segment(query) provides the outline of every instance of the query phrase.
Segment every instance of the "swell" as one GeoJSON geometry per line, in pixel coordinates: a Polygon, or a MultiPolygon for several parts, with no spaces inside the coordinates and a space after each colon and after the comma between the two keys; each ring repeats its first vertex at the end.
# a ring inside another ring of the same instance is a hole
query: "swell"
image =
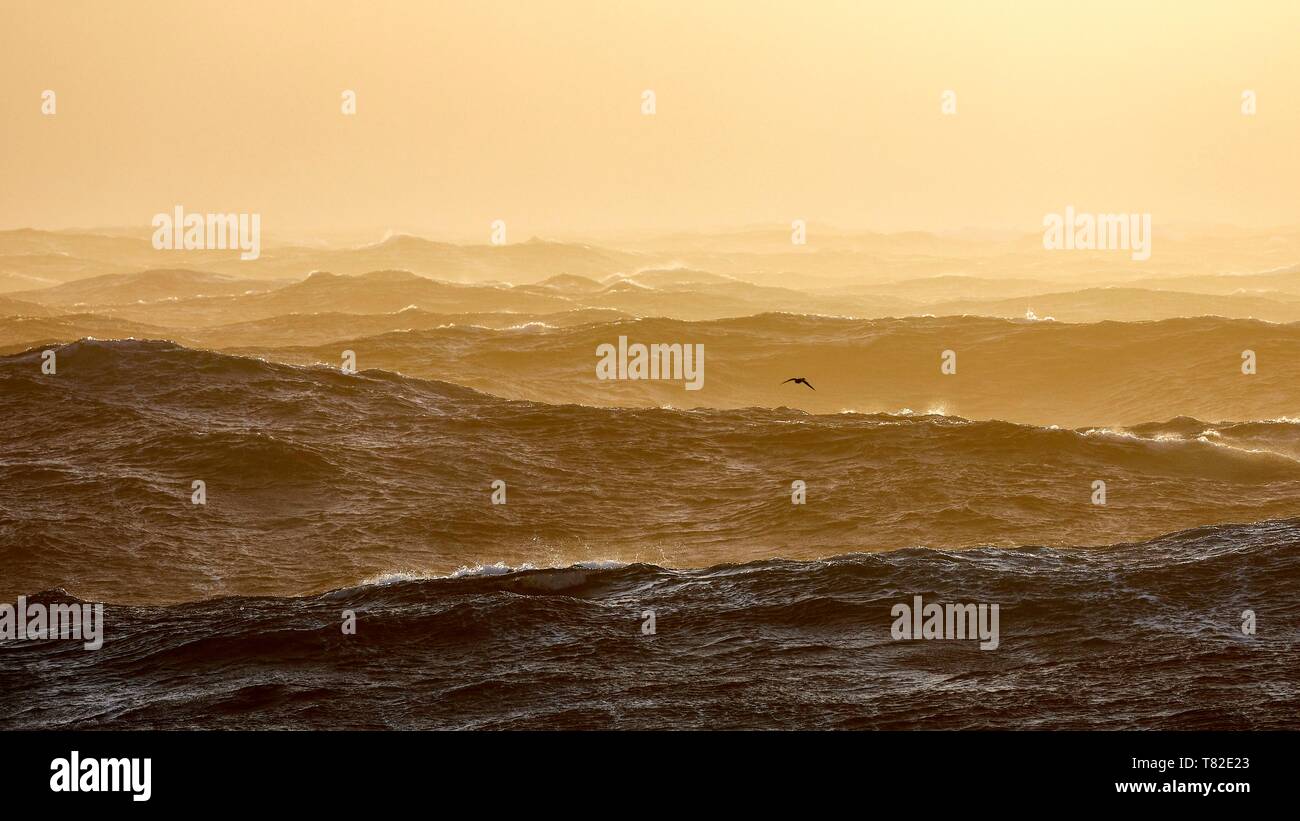
{"type": "Polygon", "coordinates": [[[1291,594],[1300,575],[1300,522],[1294,520],[1200,529],[1103,549],[985,548],[967,551],[909,550],[808,561],[771,560],[690,570],[641,565],[481,571],[448,578],[369,583],[302,598],[229,598],[165,607],[108,606],[104,649],[86,654],[56,642],[0,643],[0,692],[14,708],[0,726],[106,728],[386,728],[673,728],[694,727],[1295,729],[1300,679],[1292,659],[1300,641],[1300,606],[1291,594]],[[981,651],[975,642],[898,641],[891,638],[892,606],[920,594],[926,601],[998,603],[1001,641],[996,653],[981,651]],[[1258,632],[1242,633],[1242,613],[1256,612],[1258,632]],[[346,611],[356,615],[355,634],[340,629],[346,611]],[[653,611],[654,632],[642,630],[653,611]]]}
{"type": "Polygon", "coordinates": [[[595,559],[691,568],[781,556],[796,559],[913,547],[1070,546],[1116,544],[1201,525],[1289,518],[1296,514],[1293,489],[1300,478],[1300,426],[1293,422],[1207,423],[1183,417],[1124,429],[1060,429],[919,414],[809,414],[788,408],[719,410],[613,409],[504,400],[457,386],[370,370],[352,376],[321,367],[297,367],[148,341],[82,342],[58,348],[58,374],[41,375],[39,351],[0,359],[0,388],[8,399],[0,427],[0,556],[7,570],[0,595],[62,586],[78,595],[121,602],[174,602],[229,595],[293,595],[326,590],[389,572],[442,576],[462,567],[496,563],[560,565],[595,559]],[[205,482],[206,505],[192,504],[193,481],[205,482]],[[505,482],[505,504],[493,504],[493,482],[505,482]],[[1096,504],[1096,481],[1106,483],[1105,505],[1096,504]],[[804,482],[804,504],[796,504],[795,482],[804,482]]]}
{"type": "Polygon", "coordinates": [[[812,413],[930,411],[977,419],[1000,419],[1032,425],[1129,426],[1181,416],[1203,419],[1274,419],[1300,416],[1300,323],[1280,325],[1251,320],[1201,317],[1150,322],[1077,324],[970,317],[923,317],[867,320],[784,314],[764,314],[740,318],[692,322],[654,318],[515,331],[462,327],[348,337],[326,344],[300,346],[266,343],[231,350],[291,363],[338,363],[342,350],[354,350],[362,366],[457,382],[498,396],[544,402],[626,407],[739,408],[789,405],[812,413]],[[686,391],[682,380],[597,380],[597,345],[615,344],[622,335],[632,343],[686,343],[703,345],[706,355],[702,389],[686,391]],[[956,373],[944,373],[940,368],[943,351],[955,354],[956,373]],[[815,390],[783,382],[791,376],[808,377],[815,390]],[[1255,373],[1242,373],[1245,352],[1254,356],[1255,373]]]}

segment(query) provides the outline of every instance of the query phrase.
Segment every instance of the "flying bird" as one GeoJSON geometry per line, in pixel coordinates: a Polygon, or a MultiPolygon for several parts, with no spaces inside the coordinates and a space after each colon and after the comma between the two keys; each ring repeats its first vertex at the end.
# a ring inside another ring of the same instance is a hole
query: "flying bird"
{"type": "Polygon", "coordinates": [[[802,384],[806,386],[815,391],[816,390],[805,378],[799,377],[792,377],[792,378],[785,380],[782,384],[793,382],[797,384],[802,384]]]}

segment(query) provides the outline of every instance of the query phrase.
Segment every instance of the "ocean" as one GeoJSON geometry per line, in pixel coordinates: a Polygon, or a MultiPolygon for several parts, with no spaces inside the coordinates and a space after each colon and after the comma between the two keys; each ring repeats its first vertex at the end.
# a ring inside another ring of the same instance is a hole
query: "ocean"
{"type": "Polygon", "coordinates": [[[84,341],[58,347],[58,375],[41,374],[39,349],[0,358],[0,567],[0,601],[106,603],[103,649],[62,641],[0,640],[0,728],[469,728],[480,729],[1005,728],[1296,729],[1300,724],[1298,512],[1292,498],[1300,470],[1300,422],[1209,422],[1185,416],[1125,426],[1066,428],[914,412],[816,413],[790,408],[604,407],[505,399],[444,382],[367,369],[357,374],[194,349],[166,341],[84,341]],[[925,603],[998,605],[997,649],[967,638],[894,637],[896,605],[925,603]]]}

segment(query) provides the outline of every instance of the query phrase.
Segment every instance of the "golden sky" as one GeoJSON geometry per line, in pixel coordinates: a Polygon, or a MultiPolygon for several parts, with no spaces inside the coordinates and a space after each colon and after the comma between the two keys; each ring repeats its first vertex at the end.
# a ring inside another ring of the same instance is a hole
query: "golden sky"
{"type": "Polygon", "coordinates": [[[405,230],[428,236],[487,239],[491,220],[506,219],[511,242],[533,235],[595,238],[612,232],[710,229],[793,220],[875,230],[1005,228],[1039,232],[1043,215],[1072,203],[1081,210],[1151,212],[1157,224],[1213,222],[1255,227],[1300,224],[1300,7],[1296,2],[943,2],[578,2],[272,2],[84,3],[6,0],[0,8],[0,227],[141,226],[179,202],[191,211],[260,212],[265,233],[405,230]],[[339,112],[344,89],[357,91],[356,116],[339,112]],[[1245,88],[1257,92],[1258,114],[1240,113],[1245,88]],[[45,88],[57,92],[57,114],[40,113],[45,88]],[[645,88],[657,93],[657,114],[640,113],[645,88]],[[957,115],[941,114],[941,93],[955,91],[957,115]]]}

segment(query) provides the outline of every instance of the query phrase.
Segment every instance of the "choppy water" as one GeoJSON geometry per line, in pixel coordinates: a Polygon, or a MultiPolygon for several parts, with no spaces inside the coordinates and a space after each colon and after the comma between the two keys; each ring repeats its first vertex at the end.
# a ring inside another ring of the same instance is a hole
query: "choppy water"
{"type": "Polygon", "coordinates": [[[1300,714],[1300,566],[1294,489],[1300,476],[1300,425],[1290,422],[1210,423],[1184,417],[1121,430],[1045,428],[931,415],[812,415],[786,409],[717,411],[623,410],[506,401],[462,388],[374,371],[352,376],[147,342],[81,342],[60,349],[58,376],[41,376],[37,352],[0,359],[5,412],[0,421],[0,602],[44,590],[109,603],[103,650],[68,642],[0,642],[0,727],[450,727],[509,728],[838,727],[1026,727],[1296,728],[1300,714]],[[985,652],[973,641],[894,641],[890,607],[918,595],[928,603],[998,603],[1001,644],[985,652]],[[207,481],[207,505],[191,505],[191,480],[207,481]],[[493,479],[507,481],[508,504],[490,504],[493,479]],[[1107,505],[1090,504],[1094,478],[1107,481],[1107,505]],[[791,504],[792,480],[808,482],[807,504],[791,504]],[[1257,634],[1241,633],[1243,610],[1256,612],[1257,634]],[[341,631],[344,609],[357,613],[356,635],[341,631]],[[654,611],[655,633],[643,634],[646,611],[654,611]]]}
{"type": "Polygon", "coordinates": [[[456,578],[378,582],[305,598],[230,598],[165,607],[108,607],[106,647],[91,653],[69,643],[0,643],[0,695],[12,708],[0,723],[4,727],[239,728],[1294,728],[1300,725],[1300,604],[1296,601],[1298,523],[1205,528],[1145,543],[1102,549],[981,549],[955,552],[915,549],[814,561],[770,561],[697,570],[669,570],[648,565],[511,571],[491,568],[456,578]],[[891,607],[916,595],[928,602],[999,602],[1000,647],[985,652],[975,641],[893,640],[891,607]],[[1257,634],[1241,634],[1241,612],[1257,611],[1257,634]],[[357,615],[355,635],[341,631],[344,609],[357,615]],[[643,633],[646,611],[654,611],[654,635],[643,633]]]}

